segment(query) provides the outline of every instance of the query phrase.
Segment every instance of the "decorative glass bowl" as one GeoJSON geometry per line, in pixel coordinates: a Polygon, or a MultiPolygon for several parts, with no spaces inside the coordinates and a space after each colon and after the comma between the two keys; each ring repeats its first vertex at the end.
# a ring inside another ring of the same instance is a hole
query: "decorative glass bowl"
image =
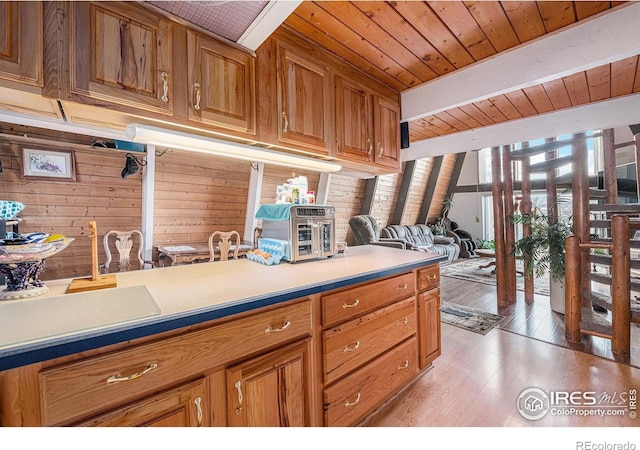
{"type": "Polygon", "coordinates": [[[4,275],[6,287],[0,294],[0,300],[12,300],[31,297],[46,293],[50,289],[38,278],[45,265],[45,259],[58,253],[66,248],[75,239],[67,238],[63,240],[46,243],[18,243],[7,245],[10,241],[4,241],[5,245],[0,245],[0,274],[4,275]]]}

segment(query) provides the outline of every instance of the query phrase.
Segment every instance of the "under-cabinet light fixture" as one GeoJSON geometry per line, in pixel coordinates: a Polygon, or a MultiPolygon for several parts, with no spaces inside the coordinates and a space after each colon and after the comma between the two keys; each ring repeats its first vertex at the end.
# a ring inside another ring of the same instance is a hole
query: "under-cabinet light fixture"
{"type": "Polygon", "coordinates": [[[134,142],[149,144],[226,157],[277,165],[324,172],[334,172],[342,169],[341,165],[333,162],[282,153],[241,144],[230,143],[218,139],[202,136],[140,124],[129,124],[126,129],[127,138],[134,142]]]}

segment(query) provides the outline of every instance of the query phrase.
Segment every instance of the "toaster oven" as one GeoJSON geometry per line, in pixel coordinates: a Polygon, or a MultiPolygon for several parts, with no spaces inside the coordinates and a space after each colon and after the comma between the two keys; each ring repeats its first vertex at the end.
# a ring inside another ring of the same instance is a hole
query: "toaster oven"
{"type": "Polygon", "coordinates": [[[334,256],[336,252],[335,233],[335,210],[334,206],[310,205],[291,205],[288,220],[262,220],[262,236],[266,238],[282,240],[287,242],[288,248],[283,259],[293,262],[317,258],[325,258],[334,256]]]}

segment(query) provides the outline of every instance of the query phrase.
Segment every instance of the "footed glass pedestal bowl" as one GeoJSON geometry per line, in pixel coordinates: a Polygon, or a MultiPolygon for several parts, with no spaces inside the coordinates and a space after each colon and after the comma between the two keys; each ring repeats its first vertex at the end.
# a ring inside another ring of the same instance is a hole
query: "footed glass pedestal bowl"
{"type": "Polygon", "coordinates": [[[58,253],[66,248],[74,239],[67,238],[64,240],[47,243],[33,243],[10,245],[0,245],[0,274],[5,276],[6,287],[0,294],[0,300],[13,300],[37,296],[48,292],[49,288],[38,278],[45,265],[45,259],[58,253]]]}

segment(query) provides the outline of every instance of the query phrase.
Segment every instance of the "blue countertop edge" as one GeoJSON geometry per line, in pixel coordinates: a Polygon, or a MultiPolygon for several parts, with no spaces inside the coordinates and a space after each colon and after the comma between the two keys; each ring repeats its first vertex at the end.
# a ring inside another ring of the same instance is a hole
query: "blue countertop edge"
{"type": "Polygon", "coordinates": [[[214,306],[210,308],[189,311],[184,313],[132,322],[95,330],[91,330],[64,337],[55,337],[50,340],[24,344],[0,351],[0,371],[19,367],[127,341],[198,324],[307,296],[375,279],[394,275],[446,261],[446,255],[423,261],[415,262],[342,279],[338,279],[321,285],[312,285],[296,290],[275,293],[214,306]]]}

